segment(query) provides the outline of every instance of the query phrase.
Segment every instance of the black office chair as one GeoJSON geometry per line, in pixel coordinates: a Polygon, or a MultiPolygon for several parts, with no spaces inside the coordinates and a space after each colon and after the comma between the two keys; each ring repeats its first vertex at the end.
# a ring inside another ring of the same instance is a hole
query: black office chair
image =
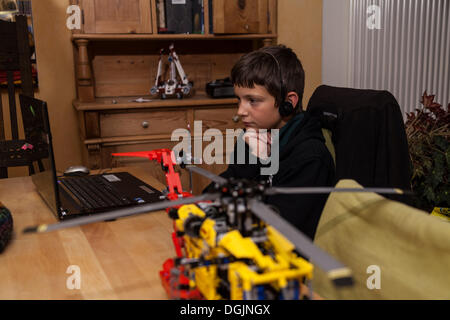
{"type": "MultiPolygon", "coordinates": [[[[1,98],[0,101],[0,178],[8,178],[7,167],[28,166],[30,175],[34,173],[33,161],[37,161],[41,172],[43,169],[42,164],[39,158],[37,158],[27,139],[23,140],[19,138],[16,102],[16,86],[19,86],[14,80],[14,72],[20,71],[20,84],[22,94],[32,97],[34,96],[32,71],[31,64],[27,20],[26,16],[18,15],[15,22],[0,21],[0,72],[6,73],[6,82],[8,96],[11,133],[11,140],[5,140],[5,121],[3,115],[3,108],[1,98]]],[[[27,131],[25,127],[25,137],[27,131]]],[[[23,119],[25,123],[27,119],[23,119]]]]}
{"type": "MultiPolygon", "coordinates": [[[[399,106],[394,96],[387,91],[365,90],[333,87],[322,85],[316,89],[308,104],[308,110],[321,118],[323,128],[331,132],[331,137],[335,151],[336,173],[336,181],[343,179],[352,179],[366,187],[393,187],[411,190],[411,182],[412,166],[409,154],[408,146],[402,114],[399,106]]],[[[409,204],[411,199],[397,196],[389,198],[409,204]]]]}

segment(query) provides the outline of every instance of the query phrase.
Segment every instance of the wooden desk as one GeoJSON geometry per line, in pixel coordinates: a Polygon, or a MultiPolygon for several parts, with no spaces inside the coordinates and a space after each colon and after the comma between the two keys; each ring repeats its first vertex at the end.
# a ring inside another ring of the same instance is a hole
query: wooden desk
{"type": "MultiPolygon", "coordinates": [[[[0,256],[0,299],[168,299],[160,282],[159,273],[165,260],[176,255],[171,240],[172,223],[164,211],[156,212],[122,219],[117,221],[100,223],[43,234],[22,234],[22,230],[26,227],[44,223],[55,223],[57,220],[35,189],[30,176],[0,180],[0,199],[12,212],[14,223],[14,234],[12,240],[0,256]],[[71,290],[65,285],[72,273],[66,273],[70,265],[79,266],[81,275],[81,288],[71,290]]],[[[120,168],[113,171],[128,171],[161,191],[165,187],[140,168],[120,168]]]]}
{"type": "MultiPolygon", "coordinates": [[[[116,221],[99,223],[42,234],[21,234],[24,228],[44,223],[56,223],[57,219],[39,195],[30,176],[0,180],[0,200],[12,213],[14,225],[14,234],[12,240],[0,256],[0,299],[138,299],[168,299],[160,281],[159,272],[166,259],[176,257],[171,238],[172,224],[165,210],[121,219],[116,221]],[[66,284],[73,271],[66,272],[71,265],[79,266],[81,275],[81,289],[68,289],[66,284]]],[[[115,168],[112,172],[127,171],[160,190],[166,187],[141,168],[137,167],[115,168]]],[[[308,294],[308,289],[302,284],[301,289],[302,295],[308,294]]],[[[322,299],[319,295],[313,293],[314,299],[322,299]]]]}

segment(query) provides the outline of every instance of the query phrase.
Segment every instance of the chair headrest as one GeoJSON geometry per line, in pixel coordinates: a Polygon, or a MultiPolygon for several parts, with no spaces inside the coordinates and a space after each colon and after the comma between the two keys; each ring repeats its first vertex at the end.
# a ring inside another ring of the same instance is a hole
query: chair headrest
{"type": "Polygon", "coordinates": [[[381,108],[392,107],[393,104],[400,110],[398,103],[394,96],[388,91],[382,90],[360,89],[336,87],[321,85],[315,91],[309,101],[308,105],[308,109],[314,109],[319,108],[325,111],[336,114],[340,112],[353,111],[358,109],[381,108]]]}
{"type": "Polygon", "coordinates": [[[347,113],[357,113],[361,115],[389,110],[393,111],[402,119],[400,107],[394,96],[389,91],[335,87],[324,85],[320,85],[315,91],[309,101],[308,106],[308,111],[317,116],[321,119],[322,126],[333,131],[337,121],[342,120],[347,113]]]}

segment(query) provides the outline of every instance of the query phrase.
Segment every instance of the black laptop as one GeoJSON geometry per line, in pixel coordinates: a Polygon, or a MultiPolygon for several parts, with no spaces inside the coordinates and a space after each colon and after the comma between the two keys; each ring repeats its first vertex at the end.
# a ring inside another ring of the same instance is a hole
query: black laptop
{"type": "Polygon", "coordinates": [[[20,94],[21,111],[23,115],[24,125],[27,129],[27,139],[30,147],[37,147],[41,150],[45,150],[49,157],[42,160],[44,171],[32,175],[32,179],[39,193],[58,218],[62,220],[79,216],[98,213],[120,208],[152,203],[161,201],[162,193],[127,172],[108,173],[78,177],[63,177],[57,176],[47,107],[46,102],[20,94]]]}

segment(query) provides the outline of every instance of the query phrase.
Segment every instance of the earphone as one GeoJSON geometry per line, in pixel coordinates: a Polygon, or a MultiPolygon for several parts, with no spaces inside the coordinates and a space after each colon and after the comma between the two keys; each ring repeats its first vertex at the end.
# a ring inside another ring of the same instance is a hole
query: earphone
{"type": "Polygon", "coordinates": [[[294,107],[290,101],[286,101],[285,98],[287,93],[287,89],[284,83],[283,79],[280,65],[277,59],[274,55],[270,53],[265,51],[260,51],[269,55],[273,58],[277,65],[278,71],[279,69],[280,85],[280,95],[281,97],[278,110],[281,116],[284,117],[290,116],[294,111],[294,107]]]}

